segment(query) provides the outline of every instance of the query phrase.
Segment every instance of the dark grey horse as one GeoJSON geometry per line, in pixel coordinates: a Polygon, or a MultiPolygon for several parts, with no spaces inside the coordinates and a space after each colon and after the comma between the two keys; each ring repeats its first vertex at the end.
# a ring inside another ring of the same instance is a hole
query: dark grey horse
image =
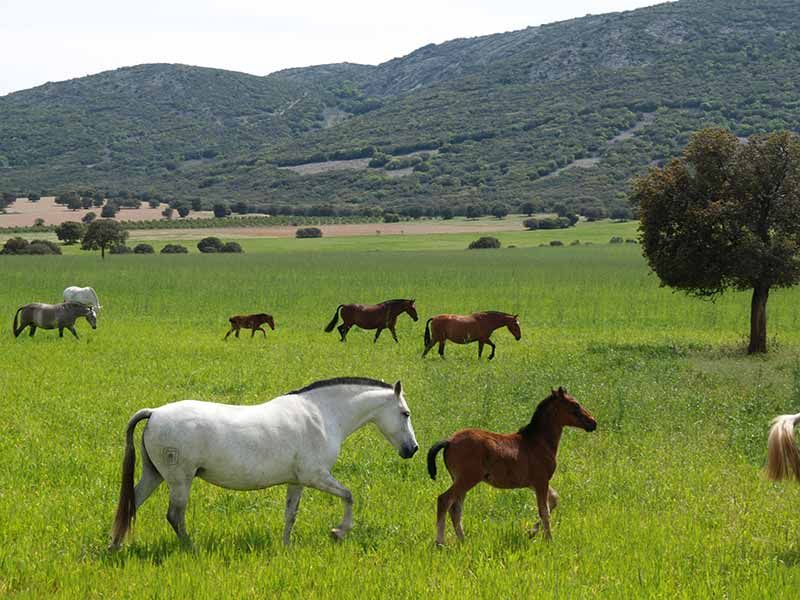
{"type": "Polygon", "coordinates": [[[13,325],[14,336],[18,337],[24,328],[30,326],[30,336],[33,337],[37,328],[50,329],[58,328],[60,337],[63,337],[63,329],[68,329],[78,339],[78,335],[74,327],[75,320],[83,315],[92,327],[96,330],[96,315],[94,307],[74,302],[66,302],[58,304],[32,303],[20,307],[15,314],[13,325]]]}

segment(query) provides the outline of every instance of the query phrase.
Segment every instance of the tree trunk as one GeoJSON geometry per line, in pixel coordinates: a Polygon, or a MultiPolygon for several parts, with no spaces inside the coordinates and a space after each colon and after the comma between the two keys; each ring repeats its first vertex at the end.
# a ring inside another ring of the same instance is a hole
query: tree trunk
{"type": "Polygon", "coordinates": [[[101,259],[104,259],[105,247],[105,245],[101,245],[101,259]]]}
{"type": "Polygon", "coordinates": [[[758,285],[754,287],[751,303],[751,317],[750,340],[748,350],[748,354],[767,352],[767,319],[766,308],[769,291],[769,287],[764,285],[758,285]]]}

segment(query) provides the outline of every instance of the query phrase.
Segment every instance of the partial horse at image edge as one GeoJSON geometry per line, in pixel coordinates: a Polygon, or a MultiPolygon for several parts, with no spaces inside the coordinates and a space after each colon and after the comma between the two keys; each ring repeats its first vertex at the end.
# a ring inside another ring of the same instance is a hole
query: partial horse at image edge
{"type": "Polygon", "coordinates": [[[800,451],[795,440],[794,430],[800,421],[800,413],[777,416],[772,422],[768,437],[768,451],[766,472],[769,479],[776,480],[794,479],[800,482],[800,451]]]}

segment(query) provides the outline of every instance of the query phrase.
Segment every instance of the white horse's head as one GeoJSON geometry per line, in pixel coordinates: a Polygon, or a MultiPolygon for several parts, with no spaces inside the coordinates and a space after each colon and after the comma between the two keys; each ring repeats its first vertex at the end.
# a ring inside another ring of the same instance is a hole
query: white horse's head
{"type": "Polygon", "coordinates": [[[402,458],[411,458],[419,448],[411,421],[410,412],[402,391],[401,381],[396,381],[393,392],[393,399],[386,401],[378,411],[374,420],[378,428],[387,440],[395,447],[402,458]]]}
{"type": "Polygon", "coordinates": [[[84,316],[89,323],[91,325],[92,329],[96,329],[96,312],[94,307],[89,306],[84,316]]]}

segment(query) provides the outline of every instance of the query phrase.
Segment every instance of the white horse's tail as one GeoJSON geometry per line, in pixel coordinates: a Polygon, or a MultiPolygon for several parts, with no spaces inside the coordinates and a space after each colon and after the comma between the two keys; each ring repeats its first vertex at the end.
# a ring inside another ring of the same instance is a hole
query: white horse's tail
{"type": "Polygon", "coordinates": [[[795,426],[800,419],[800,414],[795,415],[783,415],[776,417],[773,421],[769,432],[768,443],[767,476],[773,480],[779,480],[795,478],[800,482],[800,450],[796,444],[794,430],[795,426]]]}
{"type": "Polygon", "coordinates": [[[113,526],[111,548],[118,548],[130,528],[136,513],[134,487],[135,451],[133,435],[136,424],[140,421],[149,418],[154,410],[150,409],[143,409],[135,413],[128,423],[126,430],[126,442],[124,456],[122,464],[122,473],[119,502],[113,526]]]}

